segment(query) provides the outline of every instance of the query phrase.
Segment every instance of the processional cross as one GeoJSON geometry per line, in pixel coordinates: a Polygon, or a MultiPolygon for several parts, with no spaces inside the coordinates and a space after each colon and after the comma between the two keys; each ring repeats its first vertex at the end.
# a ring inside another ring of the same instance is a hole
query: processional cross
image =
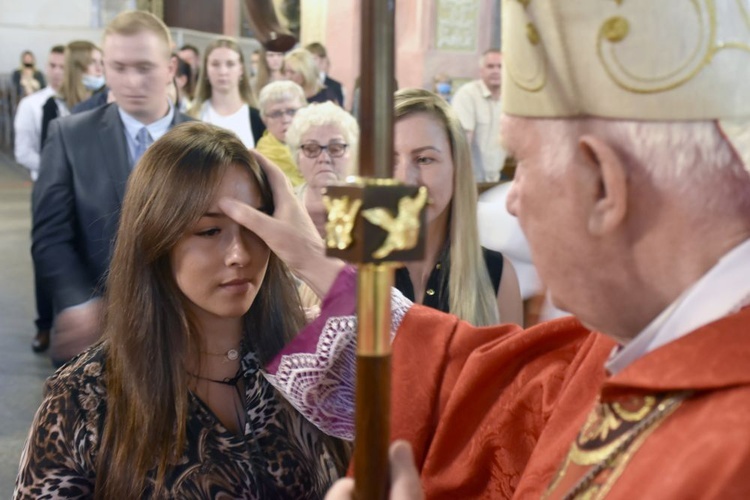
{"type": "MultiPolygon", "coordinates": [[[[393,139],[394,45],[395,0],[361,0],[360,118],[359,176],[349,178],[346,183],[327,187],[325,194],[328,216],[326,244],[328,254],[356,264],[358,268],[357,303],[358,328],[354,458],[356,496],[358,500],[385,500],[388,495],[388,449],[390,438],[390,383],[391,357],[390,338],[391,316],[390,290],[393,285],[394,270],[404,262],[423,259],[425,234],[424,225],[427,193],[424,187],[402,185],[393,179],[393,139]]],[[[271,0],[244,0],[261,38],[270,38],[272,32],[283,32],[276,18],[271,0]]]]}

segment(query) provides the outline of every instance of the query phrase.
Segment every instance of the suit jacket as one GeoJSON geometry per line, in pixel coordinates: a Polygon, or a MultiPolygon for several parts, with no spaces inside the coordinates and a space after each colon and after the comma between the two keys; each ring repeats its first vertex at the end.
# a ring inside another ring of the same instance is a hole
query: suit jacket
{"type": "Polygon", "coordinates": [[[48,135],[50,122],[60,116],[60,112],[57,101],[54,95],[46,100],[42,107],[42,122],[41,126],[40,151],[41,151],[48,135]]]}
{"type": "Polygon", "coordinates": [[[332,94],[336,97],[336,102],[341,106],[345,105],[344,104],[344,100],[343,91],[341,83],[333,79],[326,75],[324,82],[323,82],[326,87],[331,90],[332,94]]]}
{"type": "MultiPolygon", "coordinates": [[[[131,169],[124,128],[115,103],[89,111],[51,121],[48,137],[42,151],[39,177],[33,188],[32,197],[33,224],[32,235],[32,255],[43,283],[52,291],[56,311],[82,303],[101,292],[101,285],[110,262],[111,252],[118,225],[120,210],[131,169]]],[[[192,119],[175,111],[172,126],[192,119]]]]}
{"type": "Polygon", "coordinates": [[[88,111],[107,104],[107,100],[109,95],[109,90],[107,87],[103,87],[98,90],[89,98],[77,104],[72,108],[71,113],[76,114],[84,111],[88,111]]]}

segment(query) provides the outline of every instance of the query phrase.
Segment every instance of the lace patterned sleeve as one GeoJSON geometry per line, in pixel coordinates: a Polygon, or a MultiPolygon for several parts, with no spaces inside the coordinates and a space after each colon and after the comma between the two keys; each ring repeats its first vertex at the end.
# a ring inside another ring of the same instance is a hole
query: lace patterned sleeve
{"type": "MultiPolygon", "coordinates": [[[[265,376],[286,398],[298,411],[325,433],[342,439],[354,440],[354,404],[356,365],[356,270],[352,267],[347,267],[340,273],[323,302],[320,315],[301,332],[266,368],[265,376]]],[[[391,303],[392,312],[391,341],[412,303],[397,290],[392,288],[391,303]]]]}

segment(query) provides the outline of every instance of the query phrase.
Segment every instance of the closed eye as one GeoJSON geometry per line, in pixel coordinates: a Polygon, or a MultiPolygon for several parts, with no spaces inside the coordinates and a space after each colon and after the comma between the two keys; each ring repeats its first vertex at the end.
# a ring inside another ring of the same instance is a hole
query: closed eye
{"type": "Polygon", "coordinates": [[[435,162],[435,159],[429,157],[423,156],[419,156],[421,157],[417,157],[417,163],[420,165],[429,165],[435,162]]]}
{"type": "Polygon", "coordinates": [[[197,236],[206,237],[211,237],[216,235],[220,233],[220,229],[218,228],[208,228],[210,229],[203,230],[196,233],[197,236]]]}

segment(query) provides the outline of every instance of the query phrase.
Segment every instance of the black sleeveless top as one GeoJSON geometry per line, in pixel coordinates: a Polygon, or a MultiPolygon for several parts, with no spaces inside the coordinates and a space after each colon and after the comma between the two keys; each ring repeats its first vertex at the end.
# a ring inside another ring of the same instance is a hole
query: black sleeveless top
{"type": "MultiPolygon", "coordinates": [[[[444,312],[449,312],[450,301],[448,284],[450,265],[450,258],[449,245],[446,245],[430,275],[426,286],[423,304],[444,312]]],[[[483,255],[492,286],[497,296],[502,275],[503,265],[503,257],[501,253],[484,248],[482,248],[483,255]]],[[[415,294],[408,270],[404,267],[395,270],[395,287],[411,301],[415,301],[415,294]]]]}

